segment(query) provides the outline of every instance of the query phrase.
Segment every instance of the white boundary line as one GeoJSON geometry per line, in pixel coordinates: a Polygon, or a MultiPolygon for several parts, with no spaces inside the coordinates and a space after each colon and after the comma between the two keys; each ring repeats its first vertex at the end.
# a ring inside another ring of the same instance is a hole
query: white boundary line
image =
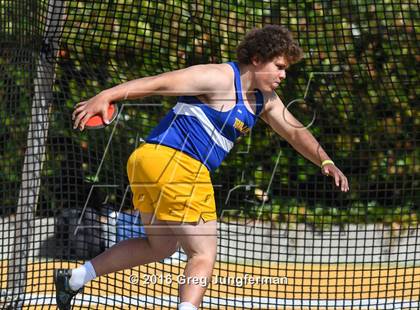
{"type": "MultiPolygon", "coordinates": [[[[353,309],[356,307],[380,309],[420,309],[420,301],[407,301],[396,299],[361,299],[321,300],[299,299],[283,299],[260,297],[239,297],[232,299],[226,298],[204,297],[203,304],[204,307],[211,307],[211,305],[231,306],[237,308],[251,309],[261,306],[265,309],[278,309],[278,306],[299,307],[322,307],[335,309],[338,307],[350,307],[353,309]]],[[[137,297],[129,297],[118,295],[110,295],[102,297],[84,294],[75,298],[74,305],[81,306],[92,306],[92,304],[100,304],[110,306],[119,306],[130,305],[140,307],[145,307],[150,304],[167,307],[178,303],[178,296],[163,296],[163,298],[152,297],[141,295],[137,297]]],[[[55,299],[55,295],[47,294],[27,294],[23,296],[30,302],[25,302],[24,306],[47,305],[56,305],[55,299]]]]}

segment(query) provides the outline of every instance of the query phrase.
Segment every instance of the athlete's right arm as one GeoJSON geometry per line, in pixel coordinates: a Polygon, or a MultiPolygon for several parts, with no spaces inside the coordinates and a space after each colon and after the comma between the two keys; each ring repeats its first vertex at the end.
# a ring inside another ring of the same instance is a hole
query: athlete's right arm
{"type": "Polygon", "coordinates": [[[221,65],[209,64],[207,65],[198,65],[149,77],[141,78],[123,83],[102,92],[86,101],[81,102],[76,105],[72,117],[74,124],[74,128],[84,129],[85,124],[90,117],[96,114],[100,114],[105,121],[109,104],[120,100],[137,99],[152,95],[160,95],[173,96],[210,94],[219,90],[225,83],[228,87],[230,82],[219,66],[221,65]]]}

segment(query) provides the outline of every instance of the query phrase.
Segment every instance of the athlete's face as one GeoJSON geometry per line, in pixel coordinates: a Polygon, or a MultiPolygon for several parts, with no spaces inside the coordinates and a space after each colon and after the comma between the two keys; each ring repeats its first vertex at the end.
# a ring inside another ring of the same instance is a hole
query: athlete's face
{"type": "Polygon", "coordinates": [[[263,91],[270,92],[274,90],[278,87],[282,80],[286,79],[286,71],[288,64],[284,56],[278,56],[267,62],[254,61],[253,64],[254,64],[257,88],[263,91]]]}

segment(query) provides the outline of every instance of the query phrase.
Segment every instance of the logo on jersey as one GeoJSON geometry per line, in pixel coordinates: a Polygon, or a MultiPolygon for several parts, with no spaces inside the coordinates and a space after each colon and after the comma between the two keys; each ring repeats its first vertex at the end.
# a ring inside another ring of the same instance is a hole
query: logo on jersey
{"type": "Polygon", "coordinates": [[[233,127],[238,130],[242,133],[240,134],[247,134],[250,130],[250,128],[245,125],[244,122],[243,122],[237,118],[235,118],[235,121],[233,127]]]}

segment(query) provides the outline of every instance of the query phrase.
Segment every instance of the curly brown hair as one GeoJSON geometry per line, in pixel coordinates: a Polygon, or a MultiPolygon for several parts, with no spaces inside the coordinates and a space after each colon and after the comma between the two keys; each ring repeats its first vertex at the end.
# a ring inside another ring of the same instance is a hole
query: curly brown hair
{"type": "Polygon", "coordinates": [[[267,25],[262,28],[257,28],[253,29],[246,34],[244,40],[237,46],[237,59],[239,63],[246,64],[250,64],[254,55],[259,60],[263,62],[267,62],[278,56],[284,56],[290,65],[297,62],[303,58],[303,52],[296,41],[294,40],[290,31],[285,27],[277,25],[267,25]]]}

